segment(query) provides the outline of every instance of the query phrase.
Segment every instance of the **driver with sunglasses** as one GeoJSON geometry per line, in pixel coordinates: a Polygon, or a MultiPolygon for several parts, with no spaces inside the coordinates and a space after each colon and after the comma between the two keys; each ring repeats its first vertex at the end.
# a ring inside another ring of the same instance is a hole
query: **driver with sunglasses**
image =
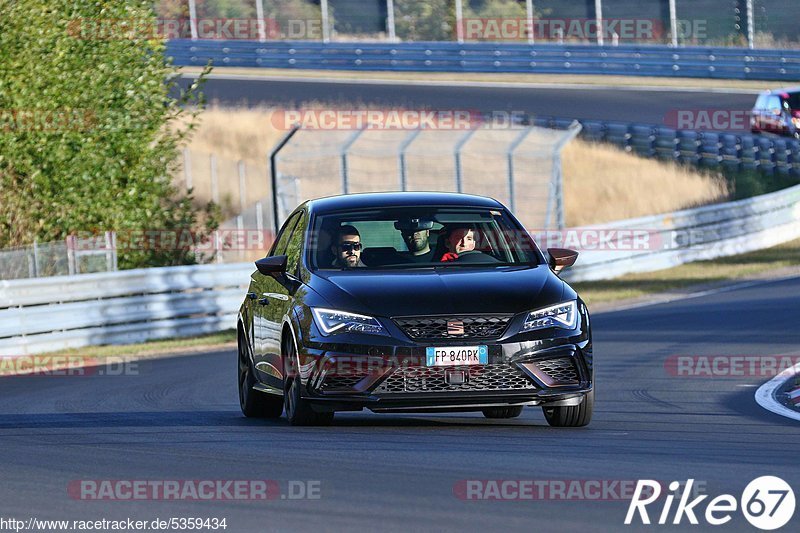
{"type": "Polygon", "coordinates": [[[361,260],[362,245],[359,232],[354,226],[348,225],[344,225],[339,228],[336,240],[331,249],[335,257],[332,266],[336,268],[344,268],[367,267],[361,260]]]}

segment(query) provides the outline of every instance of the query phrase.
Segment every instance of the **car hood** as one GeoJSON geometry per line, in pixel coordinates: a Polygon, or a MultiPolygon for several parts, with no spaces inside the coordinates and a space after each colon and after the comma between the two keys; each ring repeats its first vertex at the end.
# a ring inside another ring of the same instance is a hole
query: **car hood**
{"type": "Polygon", "coordinates": [[[494,269],[450,268],[396,271],[317,271],[309,284],[335,309],[371,315],[388,317],[422,315],[482,313],[518,313],[559,302],[563,295],[564,283],[545,265],[520,267],[498,267],[494,269]]]}

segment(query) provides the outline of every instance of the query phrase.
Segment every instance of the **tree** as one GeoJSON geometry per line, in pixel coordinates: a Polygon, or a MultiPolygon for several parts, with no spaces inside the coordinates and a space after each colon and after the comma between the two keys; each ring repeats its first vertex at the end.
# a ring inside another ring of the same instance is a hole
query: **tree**
{"type": "MultiPolygon", "coordinates": [[[[5,216],[0,221],[0,247],[63,239],[69,234],[93,231],[129,232],[147,230],[209,229],[215,224],[214,205],[199,214],[192,207],[190,197],[180,197],[171,184],[171,176],[178,168],[178,149],[195,127],[196,111],[187,111],[185,106],[203,104],[198,84],[173,98],[175,69],[165,59],[165,42],[154,36],[155,15],[148,0],[0,0],[0,113],[5,114],[0,126],[0,202],[5,216]]],[[[192,254],[184,250],[129,249],[119,254],[121,267],[154,266],[193,262],[192,254]]]]}

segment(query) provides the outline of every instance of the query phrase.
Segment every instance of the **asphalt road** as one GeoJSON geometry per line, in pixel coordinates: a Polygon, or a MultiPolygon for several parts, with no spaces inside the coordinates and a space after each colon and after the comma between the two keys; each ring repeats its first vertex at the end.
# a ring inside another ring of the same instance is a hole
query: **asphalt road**
{"type": "MultiPolygon", "coordinates": [[[[700,113],[718,110],[736,112],[730,116],[735,127],[742,113],[751,109],[755,99],[754,94],[633,89],[577,88],[537,88],[438,86],[343,82],[332,83],[297,80],[288,81],[262,80],[236,80],[215,78],[208,81],[204,91],[209,101],[230,105],[258,106],[263,105],[301,106],[312,102],[344,109],[363,104],[375,106],[434,109],[439,110],[475,110],[485,113],[496,111],[585,119],[608,120],[661,124],[676,127],[679,110],[691,113],[688,117],[699,124],[709,117],[700,113]]],[[[185,87],[192,81],[184,78],[180,83],[185,87]]]]}
{"type": "MultiPolygon", "coordinates": [[[[485,479],[586,480],[698,480],[710,496],[728,492],[738,498],[749,481],[763,475],[779,475],[800,492],[800,464],[797,459],[798,424],[760,409],[752,397],[762,378],[676,378],[664,369],[669,355],[797,354],[800,278],[766,283],[689,300],[594,315],[598,392],[595,418],[587,429],[548,428],[539,408],[527,408],[520,419],[490,422],[479,414],[411,415],[340,414],[332,428],[292,428],[284,422],[249,421],[239,414],[235,380],[235,353],[227,352],[143,362],[122,376],[21,377],[0,379],[0,518],[100,519],[193,517],[226,517],[229,531],[293,530],[314,531],[353,529],[392,531],[425,530],[450,531],[620,531],[628,501],[476,501],[457,498],[459,482],[485,479]],[[85,501],[68,496],[70,481],[83,480],[276,480],[286,497],[290,480],[319,482],[320,499],[252,501],[85,501]]],[[[738,512],[730,523],[714,530],[753,530],[738,512]]],[[[786,529],[797,531],[799,512],[786,529]]]]}

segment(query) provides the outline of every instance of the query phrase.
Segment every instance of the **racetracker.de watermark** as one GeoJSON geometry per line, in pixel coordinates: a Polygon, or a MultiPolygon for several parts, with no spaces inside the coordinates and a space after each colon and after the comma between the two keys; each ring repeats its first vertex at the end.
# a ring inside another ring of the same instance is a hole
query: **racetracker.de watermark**
{"type": "Polygon", "coordinates": [[[717,239],[716,232],[703,229],[671,230],[640,228],[608,227],[593,227],[559,230],[531,230],[530,235],[540,248],[569,248],[580,252],[593,251],[617,251],[621,252],[669,250],[681,248],[697,247],[717,239]]]}
{"type": "Polygon", "coordinates": [[[210,232],[198,231],[187,228],[181,229],[157,229],[125,230],[115,232],[114,244],[110,245],[103,232],[77,232],[67,239],[67,248],[74,251],[99,251],[115,249],[119,251],[131,250],[212,252],[222,250],[263,251],[269,248],[275,236],[272,231],[254,228],[242,229],[221,229],[210,232]]]}
{"type": "MultiPolygon", "coordinates": [[[[616,501],[629,500],[634,496],[638,480],[600,479],[469,479],[457,481],[453,487],[453,493],[456,498],[467,501],[494,500],[499,501],[516,501],[525,500],[536,501],[547,500],[580,501],[616,501]]],[[[705,491],[705,484],[697,484],[692,489],[697,492],[705,491]]],[[[655,492],[651,487],[650,496],[655,492]]]]}
{"type": "Polygon", "coordinates": [[[705,109],[674,109],[668,110],[664,117],[664,124],[670,128],[682,130],[711,131],[750,131],[752,114],[750,109],[735,109],[707,108],[705,109]]]}
{"type": "MultiPolygon", "coordinates": [[[[500,18],[466,18],[461,20],[461,25],[456,27],[456,34],[467,40],[508,41],[536,40],[551,41],[577,41],[581,42],[602,40],[612,42],[663,42],[669,37],[670,30],[660,19],[638,18],[607,18],[598,20],[585,18],[500,18]]],[[[676,37],[682,41],[694,41],[708,38],[707,19],[677,19],[676,24],[676,37]]]]}
{"type": "Polygon", "coordinates": [[[86,132],[96,127],[98,122],[96,114],[90,110],[78,109],[66,110],[16,109],[0,108],[0,133],[27,132],[57,133],[72,132],[86,132]]]}
{"type": "Polygon", "coordinates": [[[322,498],[322,482],[318,480],[293,480],[283,481],[267,479],[97,479],[71,480],[67,486],[68,496],[74,500],[91,501],[181,501],[262,501],[283,499],[294,500],[318,500],[322,498]]]}
{"type": "MultiPolygon", "coordinates": [[[[150,229],[116,231],[114,241],[109,241],[104,232],[88,231],[75,233],[66,240],[68,249],[75,251],[145,250],[154,251],[192,251],[197,253],[220,251],[266,251],[275,239],[272,231],[253,228],[223,229],[207,232],[185,229],[150,229]]],[[[592,251],[621,252],[667,250],[700,246],[718,240],[716,231],[701,229],[677,230],[662,230],[642,228],[593,227],[559,230],[502,231],[502,235],[509,241],[523,249],[532,249],[532,241],[541,249],[554,248],[567,248],[582,252],[592,251]]],[[[310,231],[308,244],[311,250],[330,247],[331,235],[324,231],[310,231]]],[[[476,239],[479,247],[486,244],[480,234],[476,239]]]]}
{"type": "Polygon", "coordinates": [[[125,360],[124,358],[112,356],[100,358],[82,355],[42,355],[0,356],[0,377],[15,376],[83,377],[96,376],[139,376],[141,369],[139,362],[125,360]]]}
{"type": "Polygon", "coordinates": [[[493,111],[484,113],[475,110],[461,109],[339,109],[316,109],[281,110],[273,112],[270,119],[272,126],[279,130],[290,130],[297,127],[307,130],[322,130],[326,131],[345,130],[426,130],[467,131],[481,128],[502,130],[520,128],[529,122],[529,116],[523,111],[493,111]]]}
{"type": "Polygon", "coordinates": [[[322,24],[320,19],[292,19],[282,20],[271,18],[213,18],[199,17],[193,22],[188,18],[131,19],[121,18],[112,19],[104,18],[73,18],[66,26],[67,34],[76,39],[89,40],[167,40],[194,37],[205,40],[279,40],[283,39],[318,40],[322,38],[322,24]]]}
{"type": "Polygon", "coordinates": [[[725,354],[723,355],[671,355],[664,360],[664,370],[667,375],[673,377],[696,378],[742,378],[746,377],[771,378],[800,364],[800,355],[749,355],[725,354]]]}

